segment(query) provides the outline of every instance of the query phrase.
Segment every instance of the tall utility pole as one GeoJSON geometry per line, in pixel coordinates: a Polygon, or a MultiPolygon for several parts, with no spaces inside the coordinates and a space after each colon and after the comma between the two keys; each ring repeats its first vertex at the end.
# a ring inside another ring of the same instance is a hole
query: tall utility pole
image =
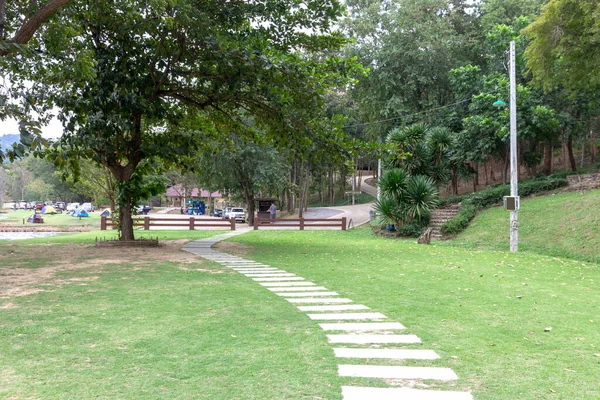
{"type": "Polygon", "coordinates": [[[516,119],[517,115],[516,104],[516,82],[515,41],[510,41],[509,58],[510,97],[510,167],[511,171],[510,178],[510,196],[515,198],[515,209],[510,212],[510,252],[516,253],[518,250],[518,211],[519,207],[518,190],[518,172],[517,149],[517,126],[516,119]]]}

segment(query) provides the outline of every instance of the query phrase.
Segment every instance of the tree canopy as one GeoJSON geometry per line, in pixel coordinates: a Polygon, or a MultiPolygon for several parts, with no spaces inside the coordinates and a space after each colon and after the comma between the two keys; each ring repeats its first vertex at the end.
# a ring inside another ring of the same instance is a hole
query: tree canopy
{"type": "Polygon", "coordinates": [[[164,166],[182,166],[188,156],[210,139],[226,140],[228,126],[245,124],[244,118],[251,117],[254,125],[280,145],[293,147],[311,140],[315,118],[322,108],[324,91],[329,86],[343,82],[352,64],[341,59],[318,55],[323,51],[339,49],[346,40],[332,29],[332,25],[344,9],[337,0],[298,2],[291,0],[276,0],[258,3],[232,2],[108,0],[90,3],[76,0],[62,9],[59,19],[47,26],[38,43],[41,50],[34,63],[22,63],[22,55],[14,55],[13,71],[36,82],[29,98],[48,99],[60,109],[59,117],[65,128],[65,133],[55,145],[51,158],[60,166],[77,173],[79,158],[89,158],[109,169],[117,181],[122,237],[132,240],[131,209],[140,199],[141,164],[144,159],[158,159],[164,166]]]}

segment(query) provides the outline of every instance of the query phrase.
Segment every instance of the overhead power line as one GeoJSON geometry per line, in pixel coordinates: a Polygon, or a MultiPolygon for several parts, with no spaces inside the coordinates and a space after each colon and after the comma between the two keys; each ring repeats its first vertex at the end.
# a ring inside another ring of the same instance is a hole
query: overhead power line
{"type": "MultiPolygon", "coordinates": [[[[451,107],[470,101],[473,97],[469,97],[454,103],[415,113],[402,116],[389,118],[385,119],[368,122],[357,124],[344,126],[344,129],[349,128],[366,126],[381,123],[402,119],[411,118],[411,117],[429,113],[451,107]]],[[[484,95],[488,94],[492,94],[496,93],[501,89],[494,89],[496,90],[484,93],[479,93],[484,95]]]]}

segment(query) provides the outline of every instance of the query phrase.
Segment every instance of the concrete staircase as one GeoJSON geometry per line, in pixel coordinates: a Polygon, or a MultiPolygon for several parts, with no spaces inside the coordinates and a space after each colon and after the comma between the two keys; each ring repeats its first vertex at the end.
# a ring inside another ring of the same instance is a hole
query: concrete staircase
{"type": "Polygon", "coordinates": [[[443,207],[433,210],[431,215],[431,219],[428,227],[432,229],[431,238],[433,240],[442,240],[442,234],[440,230],[442,225],[447,221],[457,215],[460,209],[460,204],[450,204],[443,207]]]}

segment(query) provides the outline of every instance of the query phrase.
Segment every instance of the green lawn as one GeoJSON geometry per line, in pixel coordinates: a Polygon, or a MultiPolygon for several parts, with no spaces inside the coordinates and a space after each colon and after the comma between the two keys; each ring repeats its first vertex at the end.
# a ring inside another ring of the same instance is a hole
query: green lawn
{"type": "Polygon", "coordinates": [[[280,300],[248,279],[210,263],[183,266],[176,262],[152,262],[142,266],[126,263],[95,269],[59,273],[60,280],[72,283],[55,287],[43,286],[46,292],[11,299],[12,308],[0,309],[0,398],[73,399],[188,399],[192,398],[231,399],[335,398],[339,389],[335,384],[335,366],[323,333],[280,300]]]}
{"type": "MultiPolygon", "coordinates": [[[[43,226],[55,226],[61,229],[67,229],[74,226],[89,227],[95,227],[97,230],[100,226],[100,213],[90,213],[88,217],[79,218],[70,216],[69,212],[64,212],[60,214],[51,215],[47,214],[43,214],[44,222],[43,226]]],[[[26,222],[28,218],[34,213],[30,210],[21,210],[13,211],[11,210],[2,215],[7,215],[9,219],[4,219],[0,220],[0,224],[5,225],[37,226],[41,224],[34,224],[26,222]]]]}
{"type": "MultiPolygon", "coordinates": [[[[600,272],[596,264],[523,253],[515,255],[498,251],[479,251],[448,247],[418,245],[411,241],[401,241],[372,237],[367,229],[344,232],[256,232],[231,239],[251,246],[249,257],[293,272],[370,307],[407,326],[407,333],[415,333],[423,339],[422,346],[408,346],[434,349],[442,356],[441,360],[426,362],[408,362],[404,364],[452,367],[460,377],[455,389],[472,390],[476,399],[599,399],[598,374],[600,367],[600,341],[598,309],[600,305],[600,272]]],[[[381,381],[343,379],[344,383],[384,385],[381,381]]],[[[449,385],[433,385],[444,389],[449,385]]],[[[367,363],[383,363],[372,360],[367,363]]]]}
{"type": "MultiPolygon", "coordinates": [[[[582,194],[574,192],[522,199],[519,214],[519,250],[589,261],[600,263],[600,190],[591,190],[582,194]]],[[[451,246],[462,246],[471,248],[505,250],[509,248],[509,212],[500,207],[496,207],[484,211],[477,216],[466,231],[455,239],[444,244],[451,246]]]]}
{"type": "MultiPolygon", "coordinates": [[[[480,229],[479,239],[469,230],[452,244],[417,245],[413,240],[395,240],[372,236],[368,228],[345,231],[252,231],[223,243],[223,248],[298,274],[406,325],[406,333],[420,336],[424,344],[397,347],[435,349],[442,359],[433,361],[336,360],[321,328],[294,306],[245,277],[217,265],[168,248],[139,250],[126,255],[121,249],[101,250],[90,245],[98,231],[32,241],[0,242],[0,277],[10,280],[15,273],[44,273],[48,267],[57,269],[54,276],[30,286],[43,292],[17,297],[2,294],[4,279],[0,279],[0,398],[124,398],[290,399],[313,398],[339,399],[342,384],[390,386],[381,380],[337,377],[337,363],[393,364],[450,367],[460,376],[456,384],[425,381],[432,388],[473,391],[475,399],[600,399],[598,380],[600,369],[599,292],[600,271],[596,263],[533,253],[555,239],[555,230],[543,231],[536,248],[525,225],[533,226],[534,200],[524,200],[521,213],[522,251],[518,254],[474,247],[508,248],[507,240],[497,233],[508,227],[508,215],[502,210],[497,221],[478,226],[493,209],[478,216],[472,229],[480,229]]],[[[218,231],[139,232],[163,239],[189,239],[222,233],[218,231]]],[[[547,198],[558,211],[568,203],[568,194],[547,198]]],[[[560,255],[577,255],[578,249],[565,240],[560,255]]],[[[537,216],[550,222],[543,207],[537,216]]],[[[588,231],[593,239],[598,232],[591,227],[588,231]]],[[[578,199],[593,201],[587,194],[578,199]]]]}

